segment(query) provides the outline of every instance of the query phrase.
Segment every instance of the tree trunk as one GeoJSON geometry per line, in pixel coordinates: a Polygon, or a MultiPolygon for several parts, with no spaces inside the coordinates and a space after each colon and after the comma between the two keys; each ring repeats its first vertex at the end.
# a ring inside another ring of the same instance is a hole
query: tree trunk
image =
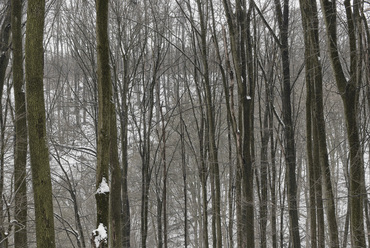
{"type": "MultiPolygon", "coordinates": [[[[97,52],[97,62],[98,92],[98,129],[97,152],[96,185],[97,192],[95,194],[97,210],[97,218],[96,222],[97,230],[106,229],[107,233],[110,233],[109,226],[109,198],[110,192],[108,184],[109,174],[110,150],[110,140],[111,105],[112,93],[109,60],[108,20],[108,0],[96,0],[96,13],[97,17],[96,22],[97,52]]],[[[108,247],[108,236],[104,237],[100,237],[101,233],[97,232],[93,232],[93,238],[97,247],[108,247]]]]}
{"type": "MultiPolygon", "coordinates": [[[[276,168],[276,161],[275,163],[276,155],[276,147],[274,142],[273,121],[273,111],[271,111],[269,115],[270,137],[270,144],[271,166],[271,182],[270,186],[271,198],[272,205],[271,208],[271,220],[272,242],[272,246],[273,248],[277,248],[278,242],[277,223],[276,225],[277,220],[276,205],[277,207],[276,192],[276,175],[277,177],[276,168]]],[[[270,86],[272,95],[271,96],[271,103],[270,101],[271,109],[273,106],[274,99],[273,90],[273,85],[270,86]]]]}
{"type": "Polygon", "coordinates": [[[35,208],[36,228],[36,237],[37,247],[42,248],[50,248],[55,247],[54,220],[53,212],[52,191],[51,178],[49,160],[49,153],[47,143],[45,117],[45,109],[43,83],[44,56],[43,49],[43,36],[45,12],[45,0],[30,0],[28,3],[27,17],[26,40],[25,53],[26,51],[26,89],[27,113],[30,155],[35,208]]]}
{"type": "MultiPolygon", "coordinates": [[[[5,11],[4,15],[1,17],[0,21],[2,21],[0,32],[0,94],[0,148],[0,222],[4,223],[0,225],[0,240],[7,239],[5,235],[5,225],[3,209],[4,207],[3,195],[4,185],[4,169],[5,143],[6,145],[5,136],[5,131],[6,115],[7,114],[3,115],[3,110],[2,99],[5,79],[6,71],[9,61],[9,48],[10,26],[10,20],[11,16],[10,1],[8,3],[5,7],[4,11],[5,11]]],[[[0,242],[0,248],[5,246],[0,242]]]]}
{"type": "Polygon", "coordinates": [[[110,207],[110,240],[112,248],[121,248],[122,246],[121,218],[122,207],[121,190],[121,180],[122,178],[118,152],[118,144],[116,116],[115,106],[114,102],[110,102],[111,107],[110,126],[110,146],[111,180],[110,207]]]}
{"type": "Polygon", "coordinates": [[[214,186],[212,193],[215,197],[212,197],[212,207],[213,217],[215,221],[215,232],[213,236],[214,243],[214,247],[221,248],[222,246],[221,218],[220,213],[221,196],[220,189],[220,181],[218,155],[218,149],[216,145],[215,118],[213,102],[211,91],[209,69],[208,63],[207,40],[207,23],[205,18],[207,14],[205,11],[206,9],[201,1],[197,0],[197,5],[199,13],[200,23],[201,29],[200,36],[201,42],[200,44],[201,48],[202,62],[204,71],[203,73],[204,77],[203,81],[203,85],[205,93],[206,113],[207,120],[208,140],[209,157],[211,177],[211,186],[214,186]]]}
{"type": "Polygon", "coordinates": [[[318,21],[316,5],[316,0],[312,1],[301,1],[302,20],[305,36],[306,62],[306,83],[311,91],[311,96],[307,96],[308,101],[312,101],[312,108],[311,113],[313,113],[312,118],[313,127],[317,135],[314,135],[317,139],[319,155],[319,162],[321,166],[322,173],[322,177],[317,177],[322,179],[323,185],[325,190],[326,200],[325,208],[327,212],[328,224],[329,224],[330,244],[331,247],[339,247],[338,230],[333,192],[331,182],[330,169],[327,150],[326,139],[325,123],[323,109],[322,76],[319,47],[318,24],[318,21]]]}
{"type": "Polygon", "coordinates": [[[128,139],[127,135],[128,121],[128,109],[127,100],[129,80],[128,75],[128,61],[126,57],[124,57],[124,74],[123,85],[121,91],[121,108],[120,119],[121,133],[122,165],[122,180],[121,184],[122,190],[121,189],[122,197],[122,223],[121,221],[122,229],[122,240],[124,248],[130,248],[130,231],[131,227],[130,214],[129,202],[128,193],[128,185],[127,181],[128,177],[128,158],[127,151],[128,139]]]}
{"type": "Polygon", "coordinates": [[[291,96],[292,91],[290,81],[290,68],[288,36],[289,14],[289,0],[284,0],[282,9],[280,0],[275,0],[275,6],[280,32],[280,40],[281,58],[283,74],[282,97],[282,105],[284,128],[284,138],[285,158],[286,166],[287,188],[289,212],[290,233],[293,248],[298,248],[301,246],[300,241],[299,228],[298,221],[297,194],[296,171],[296,154],[294,132],[292,117],[291,96]]]}
{"type": "MultiPolygon", "coordinates": [[[[230,1],[224,0],[223,4],[228,25],[231,50],[234,65],[233,70],[229,70],[230,74],[230,109],[232,124],[236,146],[238,161],[238,167],[241,171],[238,171],[236,181],[236,192],[237,230],[237,234],[238,246],[252,248],[255,246],[254,233],[254,193],[252,161],[252,152],[253,148],[252,141],[252,134],[253,120],[251,117],[253,102],[254,79],[252,61],[252,49],[250,29],[250,15],[252,7],[247,10],[245,1],[236,0],[236,19],[234,19],[230,1]],[[237,126],[233,105],[232,89],[234,77],[234,71],[238,89],[238,97],[240,101],[239,110],[239,122],[240,130],[237,126]]],[[[228,64],[231,62],[227,59],[228,64]]]]}
{"type": "Polygon", "coordinates": [[[27,189],[26,180],[27,148],[27,136],[26,109],[23,76],[23,63],[22,30],[22,0],[13,0],[11,8],[12,16],[11,20],[12,34],[13,60],[13,80],[14,88],[15,110],[15,149],[14,154],[15,158],[14,163],[15,212],[15,219],[18,223],[15,227],[14,245],[17,247],[23,248],[27,247],[27,189]]]}
{"type": "Polygon", "coordinates": [[[262,130],[261,133],[261,153],[260,184],[260,190],[261,194],[260,201],[260,233],[261,238],[260,245],[261,248],[267,248],[267,239],[266,234],[268,214],[268,207],[267,209],[268,203],[268,168],[269,164],[268,159],[268,145],[270,136],[269,125],[269,116],[271,103],[270,96],[271,93],[269,89],[270,88],[268,84],[266,84],[266,106],[263,118],[261,121],[262,130]]]}

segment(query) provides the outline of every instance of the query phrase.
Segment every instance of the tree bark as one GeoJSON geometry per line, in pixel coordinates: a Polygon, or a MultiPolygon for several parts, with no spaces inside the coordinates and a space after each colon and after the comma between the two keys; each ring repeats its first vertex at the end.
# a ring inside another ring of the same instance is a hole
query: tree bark
{"type": "Polygon", "coordinates": [[[36,237],[37,247],[42,248],[50,248],[55,247],[54,223],[51,180],[49,160],[49,153],[47,145],[44,96],[43,83],[44,60],[43,45],[43,36],[45,12],[45,0],[30,0],[28,3],[25,53],[26,51],[26,83],[27,119],[29,127],[28,132],[31,163],[33,189],[34,193],[36,227],[36,237]]]}
{"type": "Polygon", "coordinates": [[[129,80],[128,75],[128,61],[125,54],[124,59],[124,74],[123,85],[121,89],[121,108],[120,121],[121,131],[122,167],[122,180],[121,184],[122,190],[122,223],[121,221],[122,229],[122,240],[124,248],[130,248],[130,231],[131,227],[130,214],[129,202],[128,193],[128,185],[127,181],[128,177],[128,156],[127,152],[128,148],[128,139],[127,135],[128,123],[128,109],[127,100],[129,80]]]}
{"type": "MultiPolygon", "coordinates": [[[[97,66],[98,88],[98,120],[97,155],[96,180],[96,187],[97,191],[95,195],[96,200],[97,214],[96,226],[99,227],[101,224],[105,228],[108,234],[110,233],[109,226],[109,197],[110,193],[109,190],[102,190],[104,185],[108,184],[109,174],[110,150],[110,139],[111,104],[112,96],[111,81],[109,61],[109,54],[108,25],[108,0],[96,0],[96,13],[97,17],[96,22],[97,52],[97,66]]],[[[99,247],[108,247],[108,240],[99,240],[99,247]]],[[[92,238],[97,240],[97,236],[92,238]]]]}
{"type": "MultiPolygon", "coordinates": [[[[111,182],[110,205],[110,240],[112,248],[121,248],[122,246],[121,218],[122,207],[121,192],[121,180],[122,178],[118,152],[118,144],[116,116],[115,104],[112,99],[110,103],[111,107],[110,112],[110,159],[111,182]]],[[[113,96],[110,98],[113,99],[113,96]]]]}

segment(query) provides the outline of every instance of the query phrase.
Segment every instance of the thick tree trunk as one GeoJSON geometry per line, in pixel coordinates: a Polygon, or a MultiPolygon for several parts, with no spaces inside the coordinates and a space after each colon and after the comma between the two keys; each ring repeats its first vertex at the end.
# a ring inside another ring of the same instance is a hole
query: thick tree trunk
{"type": "Polygon", "coordinates": [[[23,248],[27,247],[27,191],[26,180],[27,148],[27,136],[26,109],[23,76],[23,63],[22,30],[22,0],[13,0],[11,8],[12,16],[11,20],[12,34],[13,60],[13,80],[14,88],[15,110],[15,148],[14,177],[15,199],[15,218],[18,222],[15,229],[14,243],[15,247],[23,248]]]}
{"type": "Polygon", "coordinates": [[[42,248],[50,248],[55,247],[54,220],[53,212],[52,191],[51,178],[49,160],[49,153],[47,143],[45,117],[45,109],[43,83],[43,66],[44,62],[43,43],[43,38],[45,11],[45,0],[30,0],[28,3],[27,17],[26,40],[25,53],[26,51],[26,92],[28,129],[29,137],[29,144],[31,161],[32,179],[34,195],[36,226],[36,237],[37,247],[42,248]]]}

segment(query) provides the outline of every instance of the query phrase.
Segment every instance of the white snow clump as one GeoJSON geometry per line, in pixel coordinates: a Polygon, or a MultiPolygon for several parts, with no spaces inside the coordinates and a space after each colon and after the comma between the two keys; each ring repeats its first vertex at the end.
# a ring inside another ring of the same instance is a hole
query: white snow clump
{"type": "Polygon", "coordinates": [[[92,232],[94,239],[95,247],[99,247],[99,246],[103,241],[106,245],[107,243],[107,230],[105,226],[101,223],[100,223],[97,229],[93,230],[92,232]]]}
{"type": "Polygon", "coordinates": [[[105,177],[103,177],[98,189],[97,188],[96,194],[104,194],[110,192],[110,190],[105,177]]]}

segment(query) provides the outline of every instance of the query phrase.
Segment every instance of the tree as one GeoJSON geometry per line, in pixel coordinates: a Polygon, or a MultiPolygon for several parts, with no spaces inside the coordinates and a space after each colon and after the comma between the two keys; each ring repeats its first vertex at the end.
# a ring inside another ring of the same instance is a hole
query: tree
{"type": "MultiPolygon", "coordinates": [[[[330,247],[339,247],[338,230],[334,199],[332,188],[331,175],[327,150],[323,100],[322,85],[322,69],[320,59],[319,39],[318,30],[318,22],[316,0],[312,1],[301,1],[302,22],[305,39],[306,80],[307,88],[307,135],[308,141],[307,141],[310,189],[313,188],[313,195],[310,191],[311,197],[311,226],[312,246],[323,245],[324,241],[320,233],[319,238],[320,242],[316,244],[316,213],[315,209],[317,209],[315,198],[315,186],[316,180],[322,181],[324,187],[326,199],[325,208],[327,212],[327,220],[329,225],[330,243],[330,247]],[[312,149],[317,149],[319,156],[319,163],[322,170],[315,170],[313,164],[312,149]],[[311,136],[314,140],[313,145],[318,147],[312,147],[311,136]]],[[[320,224],[319,230],[324,228],[320,224]]]]}
{"type": "Polygon", "coordinates": [[[207,145],[209,153],[209,157],[212,194],[212,211],[215,228],[213,228],[213,246],[218,248],[222,247],[221,218],[220,213],[221,198],[220,193],[220,178],[218,154],[218,148],[216,144],[216,136],[214,102],[211,86],[210,77],[208,52],[207,35],[207,25],[208,21],[206,19],[207,11],[206,4],[199,0],[197,0],[197,6],[199,15],[200,29],[200,44],[201,59],[203,71],[202,73],[203,77],[202,81],[205,98],[207,131],[208,139],[207,145]]]}
{"type": "Polygon", "coordinates": [[[226,16],[228,27],[233,66],[231,70],[231,62],[228,58],[226,62],[230,80],[230,108],[230,115],[238,160],[238,169],[236,182],[237,214],[237,237],[238,247],[255,247],[254,220],[254,175],[252,165],[254,159],[253,156],[253,108],[255,80],[253,49],[251,29],[251,14],[254,6],[251,1],[248,10],[246,1],[242,0],[236,1],[234,13],[232,9],[232,5],[229,0],[222,1],[226,16]],[[235,115],[233,94],[234,80],[237,84],[238,100],[239,101],[238,110],[239,116],[235,115]],[[244,231],[247,235],[243,235],[244,231]],[[236,18],[233,18],[234,14],[236,18]]]}
{"type": "Polygon", "coordinates": [[[15,218],[18,222],[15,226],[15,233],[14,246],[22,248],[27,246],[27,191],[26,180],[27,148],[27,135],[26,112],[26,107],[24,87],[25,87],[23,77],[23,63],[22,30],[22,0],[13,0],[11,4],[11,19],[12,37],[13,59],[13,80],[14,88],[15,110],[15,149],[14,154],[15,160],[14,164],[15,212],[15,218]]]}
{"type": "MultiPolygon", "coordinates": [[[[4,171],[5,167],[4,163],[5,149],[6,142],[5,137],[6,115],[7,111],[7,106],[5,109],[5,114],[3,114],[3,109],[2,100],[5,82],[6,70],[8,66],[9,58],[9,49],[10,27],[10,13],[11,15],[10,6],[10,1],[7,1],[3,7],[4,15],[0,19],[1,23],[0,36],[0,53],[1,51],[0,60],[0,138],[1,136],[0,145],[0,196],[2,196],[4,192],[4,171]]],[[[0,202],[0,221],[4,221],[3,209],[4,205],[3,197],[1,197],[0,202]]],[[[7,240],[5,233],[4,225],[0,225],[0,240],[4,239],[7,240]]],[[[4,246],[0,242],[0,247],[4,246]]]]}
{"type": "Polygon", "coordinates": [[[55,241],[51,178],[49,160],[49,155],[47,143],[45,116],[45,109],[43,83],[44,55],[43,52],[43,36],[45,12],[45,0],[30,0],[28,3],[25,52],[26,54],[26,91],[27,113],[29,145],[31,162],[32,180],[34,195],[36,226],[36,237],[37,247],[42,248],[51,248],[56,246],[55,241]]]}
{"type": "MultiPolygon", "coordinates": [[[[98,120],[97,155],[96,182],[97,193],[95,194],[97,210],[97,227],[96,232],[93,233],[93,244],[97,247],[108,247],[108,238],[107,233],[110,233],[109,226],[109,200],[110,190],[108,185],[109,175],[110,153],[111,117],[113,110],[111,105],[112,97],[112,91],[110,71],[109,58],[108,22],[108,1],[104,0],[96,0],[96,26],[97,48],[97,63],[98,93],[98,120]]],[[[115,160],[115,155],[111,157],[115,160]]]]}
{"type": "Polygon", "coordinates": [[[344,112],[346,123],[350,165],[349,173],[350,187],[349,191],[350,199],[349,203],[350,209],[351,235],[351,243],[353,247],[366,247],[364,228],[363,198],[363,154],[361,150],[361,143],[359,133],[358,110],[359,90],[360,72],[357,68],[361,68],[357,47],[357,42],[356,21],[359,17],[358,9],[359,5],[359,1],[354,1],[352,6],[350,0],[345,0],[344,3],[347,20],[350,55],[349,78],[347,79],[341,63],[338,47],[337,34],[337,6],[336,1],[322,0],[321,4],[323,11],[326,27],[327,41],[332,69],[334,73],[335,80],[344,106],[344,112]]]}
{"type": "Polygon", "coordinates": [[[283,110],[282,118],[284,125],[284,151],[286,166],[287,188],[289,212],[289,216],[290,230],[292,245],[295,248],[299,248],[301,245],[299,232],[298,217],[297,183],[296,178],[296,153],[293,122],[292,117],[291,95],[292,91],[291,81],[289,49],[288,37],[289,19],[289,0],[284,0],[282,7],[280,0],[275,0],[275,8],[279,30],[280,30],[280,41],[281,59],[283,79],[282,86],[282,112],[283,110]]]}

